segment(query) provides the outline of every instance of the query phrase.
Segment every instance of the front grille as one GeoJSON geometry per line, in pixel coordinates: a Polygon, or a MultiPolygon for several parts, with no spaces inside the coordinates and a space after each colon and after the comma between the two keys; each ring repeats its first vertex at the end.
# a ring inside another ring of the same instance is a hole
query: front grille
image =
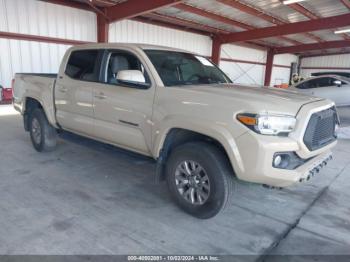
{"type": "Polygon", "coordinates": [[[303,141],[307,148],[311,151],[316,150],[331,143],[336,139],[335,128],[337,121],[337,116],[336,109],[333,107],[326,110],[314,113],[311,117],[305,132],[303,141]]]}

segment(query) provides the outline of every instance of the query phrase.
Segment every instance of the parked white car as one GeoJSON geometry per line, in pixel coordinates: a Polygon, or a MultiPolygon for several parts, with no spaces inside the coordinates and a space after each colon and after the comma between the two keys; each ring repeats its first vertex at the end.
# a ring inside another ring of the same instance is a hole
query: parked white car
{"type": "Polygon", "coordinates": [[[335,101],[336,106],[350,106],[350,78],[334,75],[321,75],[323,76],[313,77],[309,78],[290,87],[290,90],[296,91],[300,93],[318,97],[325,98],[335,101]]]}

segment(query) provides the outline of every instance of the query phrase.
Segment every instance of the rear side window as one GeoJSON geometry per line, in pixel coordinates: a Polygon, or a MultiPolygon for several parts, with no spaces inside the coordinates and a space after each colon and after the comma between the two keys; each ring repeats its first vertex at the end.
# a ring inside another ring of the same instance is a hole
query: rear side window
{"type": "Polygon", "coordinates": [[[92,81],[97,82],[99,78],[99,73],[97,60],[98,56],[98,50],[80,50],[78,51],[73,51],[70,56],[66,68],[65,73],[69,76],[74,79],[88,81],[92,81]]]}
{"type": "Polygon", "coordinates": [[[300,89],[310,89],[322,87],[328,85],[328,80],[325,78],[315,78],[317,79],[313,79],[300,83],[302,84],[297,85],[296,87],[300,89]]]}

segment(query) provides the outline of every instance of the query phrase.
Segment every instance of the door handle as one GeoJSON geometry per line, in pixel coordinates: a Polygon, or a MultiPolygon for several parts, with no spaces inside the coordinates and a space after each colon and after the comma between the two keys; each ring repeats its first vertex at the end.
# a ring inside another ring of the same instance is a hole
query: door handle
{"type": "Polygon", "coordinates": [[[94,97],[100,99],[106,99],[107,97],[107,96],[103,94],[105,93],[100,92],[99,94],[95,94],[94,97]]]}

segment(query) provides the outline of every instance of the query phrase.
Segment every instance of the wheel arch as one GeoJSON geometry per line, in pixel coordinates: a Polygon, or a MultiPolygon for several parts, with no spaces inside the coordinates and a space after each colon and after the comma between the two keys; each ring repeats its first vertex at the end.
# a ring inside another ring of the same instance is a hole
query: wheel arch
{"type": "Polygon", "coordinates": [[[24,129],[29,132],[29,127],[28,123],[30,114],[37,108],[42,109],[46,117],[50,124],[57,128],[55,120],[55,116],[49,111],[48,110],[42,101],[36,97],[31,96],[27,96],[24,100],[23,109],[23,113],[24,129]]]}
{"type": "Polygon", "coordinates": [[[41,102],[36,98],[30,97],[26,97],[24,101],[23,110],[23,115],[24,127],[25,131],[29,131],[29,118],[31,114],[34,110],[38,108],[43,109],[43,106],[41,102]]]}
{"type": "Polygon", "coordinates": [[[164,170],[165,164],[172,150],[180,145],[190,142],[205,142],[209,144],[215,145],[216,147],[220,149],[225,156],[234,174],[234,168],[231,163],[230,158],[225,148],[219,140],[213,137],[206,134],[188,129],[182,128],[171,128],[167,133],[162,144],[161,145],[158,153],[157,162],[156,181],[159,182],[164,180],[164,170]]]}

